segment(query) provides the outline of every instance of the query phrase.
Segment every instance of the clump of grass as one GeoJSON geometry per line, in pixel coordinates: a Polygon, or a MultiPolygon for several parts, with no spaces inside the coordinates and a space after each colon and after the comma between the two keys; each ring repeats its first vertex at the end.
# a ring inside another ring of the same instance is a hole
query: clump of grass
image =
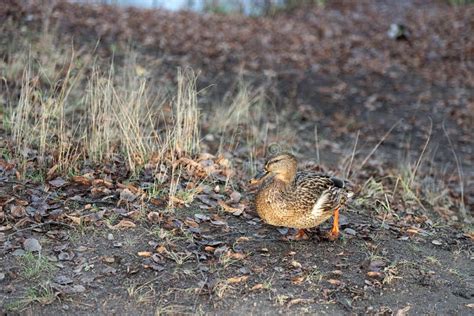
{"type": "Polygon", "coordinates": [[[391,200],[391,196],[390,192],[384,183],[380,180],[373,178],[369,178],[364,184],[361,189],[360,193],[355,201],[356,205],[376,210],[378,213],[389,212],[391,211],[391,205],[389,201],[391,200]]]}
{"type": "Polygon", "coordinates": [[[193,154],[199,152],[199,111],[197,97],[196,82],[197,78],[193,71],[189,69],[185,70],[178,69],[177,82],[177,94],[173,104],[174,116],[174,121],[173,132],[170,139],[172,146],[172,150],[180,155],[185,154],[193,154]]]}
{"type": "Polygon", "coordinates": [[[50,274],[55,268],[53,264],[45,257],[40,254],[35,254],[30,252],[26,252],[25,254],[19,257],[19,264],[21,268],[21,274],[23,278],[28,279],[35,279],[44,275],[50,274]]]}
{"type": "Polygon", "coordinates": [[[46,305],[50,304],[55,301],[57,295],[54,291],[49,284],[42,284],[37,287],[31,287],[27,289],[25,294],[23,298],[18,299],[6,304],[6,310],[13,312],[20,312],[24,309],[29,305],[36,302],[42,305],[46,305]]]}

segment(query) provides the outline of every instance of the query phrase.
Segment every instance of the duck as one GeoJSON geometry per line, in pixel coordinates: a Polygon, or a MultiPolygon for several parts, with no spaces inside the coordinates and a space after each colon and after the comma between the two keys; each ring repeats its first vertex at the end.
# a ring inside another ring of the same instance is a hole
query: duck
{"type": "Polygon", "coordinates": [[[259,186],[255,199],[256,210],[259,216],[265,223],[275,226],[294,228],[299,231],[292,239],[299,240],[308,238],[304,230],[318,226],[330,218],[334,217],[332,229],[326,236],[329,240],[336,240],[339,236],[339,212],[354,194],[348,187],[348,182],[332,176],[305,170],[297,171],[298,161],[293,154],[285,152],[269,157],[264,166],[264,170],[250,180],[250,184],[259,186]]]}

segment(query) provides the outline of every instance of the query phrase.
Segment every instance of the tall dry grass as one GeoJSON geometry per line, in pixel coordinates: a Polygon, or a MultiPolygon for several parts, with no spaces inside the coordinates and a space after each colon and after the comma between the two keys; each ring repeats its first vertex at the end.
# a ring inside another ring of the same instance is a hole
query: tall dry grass
{"type": "MultiPolygon", "coordinates": [[[[72,54],[69,63],[61,66],[62,71],[53,78],[49,78],[44,70],[48,66],[44,66],[37,60],[28,59],[21,82],[20,96],[17,102],[8,108],[9,128],[12,135],[16,157],[26,165],[26,161],[37,158],[46,169],[55,166],[58,171],[66,171],[77,166],[79,160],[88,160],[98,164],[108,161],[117,155],[124,156],[128,170],[135,173],[154,156],[156,161],[171,152],[171,157],[196,154],[199,150],[199,109],[197,101],[196,76],[191,70],[178,70],[175,96],[170,98],[167,93],[151,85],[150,80],[137,71],[141,67],[131,55],[125,66],[118,67],[112,62],[107,70],[97,62],[91,65],[81,62],[80,57],[72,54]],[[172,117],[165,117],[163,107],[166,102],[172,104],[172,117]],[[76,64],[83,64],[82,68],[73,67],[76,64]]],[[[93,59],[89,55],[87,60],[93,59]]]]}

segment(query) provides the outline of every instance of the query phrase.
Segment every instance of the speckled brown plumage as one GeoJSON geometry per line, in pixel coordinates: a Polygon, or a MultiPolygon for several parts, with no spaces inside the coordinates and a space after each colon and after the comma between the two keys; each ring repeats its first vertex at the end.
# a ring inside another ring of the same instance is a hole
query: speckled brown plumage
{"type": "Polygon", "coordinates": [[[264,174],[258,177],[261,185],[256,196],[256,208],[259,215],[266,223],[277,226],[282,226],[301,229],[315,227],[333,216],[338,209],[344,206],[348,198],[351,194],[345,187],[344,181],[325,175],[305,171],[297,172],[297,160],[292,154],[284,153],[271,158],[266,162],[264,174]]]}

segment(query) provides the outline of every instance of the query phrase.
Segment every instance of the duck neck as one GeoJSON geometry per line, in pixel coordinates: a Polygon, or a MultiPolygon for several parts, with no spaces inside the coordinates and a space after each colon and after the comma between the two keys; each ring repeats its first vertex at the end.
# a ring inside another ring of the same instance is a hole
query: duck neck
{"type": "Polygon", "coordinates": [[[280,174],[276,176],[275,177],[273,182],[274,186],[275,186],[281,189],[288,190],[291,186],[293,182],[294,178],[294,174],[293,176],[286,174],[280,174]]]}

